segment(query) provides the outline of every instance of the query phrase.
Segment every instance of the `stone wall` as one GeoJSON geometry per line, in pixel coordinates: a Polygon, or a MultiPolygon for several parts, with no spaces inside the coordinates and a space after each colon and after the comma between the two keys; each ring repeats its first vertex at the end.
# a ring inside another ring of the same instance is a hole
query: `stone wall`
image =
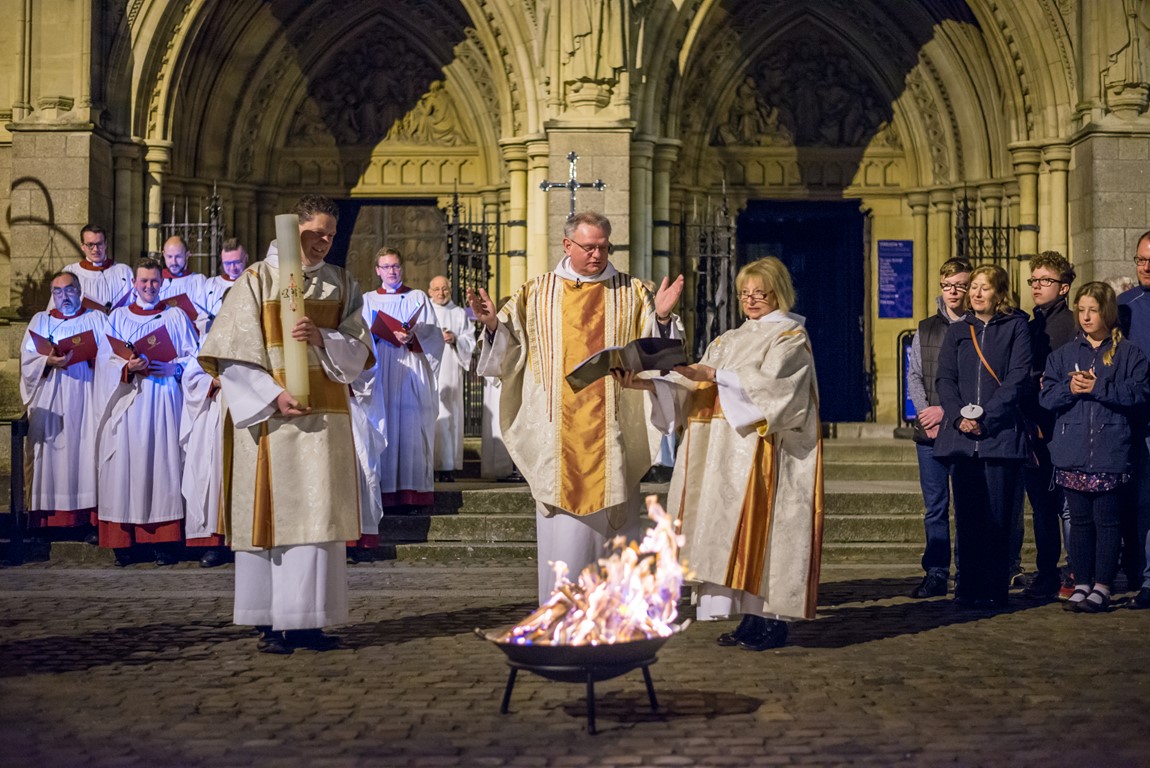
{"type": "Polygon", "coordinates": [[[1078,268],[1079,282],[1123,276],[1134,277],[1133,259],[1138,235],[1150,229],[1150,136],[1093,134],[1084,137],[1074,145],[1074,157],[1069,176],[1070,233],[1073,258],[1078,268]]]}

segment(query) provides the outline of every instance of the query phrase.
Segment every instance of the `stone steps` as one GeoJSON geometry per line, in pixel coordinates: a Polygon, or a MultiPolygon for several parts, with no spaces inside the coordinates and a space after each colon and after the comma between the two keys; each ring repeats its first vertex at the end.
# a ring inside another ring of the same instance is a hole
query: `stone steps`
{"type": "MultiPolygon", "coordinates": [[[[824,442],[826,509],[823,558],[825,563],[857,563],[917,566],[923,545],[922,510],[914,445],[905,439],[833,439],[824,442]]],[[[462,478],[457,483],[437,485],[436,502],[431,514],[387,515],[382,522],[379,558],[409,561],[530,560],[535,558],[534,502],[526,486],[462,478]]],[[[80,563],[111,563],[111,554],[77,542],[55,542],[51,547],[50,559],[80,563]]],[[[643,483],[642,491],[666,499],[667,483],[643,483]]],[[[469,455],[476,447],[468,444],[469,455]]]]}

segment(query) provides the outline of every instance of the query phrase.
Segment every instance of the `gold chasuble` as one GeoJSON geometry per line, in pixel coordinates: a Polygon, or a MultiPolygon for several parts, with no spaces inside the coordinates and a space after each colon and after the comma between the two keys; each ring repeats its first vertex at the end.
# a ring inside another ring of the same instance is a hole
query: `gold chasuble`
{"type": "Polygon", "coordinates": [[[757,597],[764,615],[813,618],[816,611],[824,517],[820,426],[815,372],[806,332],[796,320],[750,320],[714,340],[700,362],[735,374],[744,398],[739,404],[744,416],[751,411],[758,422],[735,427],[722,407],[722,384],[694,384],[678,376],[674,377],[688,391],[677,421],[686,424],[668,496],[670,512],[681,520],[686,541],[682,555],[698,580],[757,597]]]}
{"type": "Polygon", "coordinates": [[[565,279],[552,272],[529,281],[516,292],[500,313],[501,328],[494,344],[503,346],[499,370],[480,369],[480,374],[501,377],[500,421],[508,451],[527,481],[537,502],[584,517],[606,508],[612,516],[625,513],[611,508],[624,504],[657,455],[660,434],[650,426],[646,393],[622,389],[607,377],[575,394],[564,378],[579,362],[605,347],[624,345],[634,339],[657,334],[653,298],[639,280],[618,272],[596,283],[565,279]]]}
{"type": "MultiPolygon", "coordinates": [[[[361,317],[362,296],[352,277],[340,267],[324,264],[305,273],[304,312],[325,335],[327,349],[308,348],[311,411],[307,415],[285,418],[276,414],[245,427],[236,427],[232,412],[225,423],[224,460],[220,526],[233,549],[246,550],[352,540],[359,538],[358,474],[348,402],[348,384],[363,370],[362,355],[342,355],[357,360],[354,371],[341,362],[336,346],[371,349],[370,335],[361,317]],[[338,330],[339,338],[329,339],[327,334],[338,330]]],[[[206,371],[215,377],[230,364],[238,364],[265,372],[282,388],[285,382],[277,264],[270,259],[250,266],[229,291],[200,352],[199,361],[206,371]]],[[[229,405],[237,400],[228,392],[229,405]]]]}

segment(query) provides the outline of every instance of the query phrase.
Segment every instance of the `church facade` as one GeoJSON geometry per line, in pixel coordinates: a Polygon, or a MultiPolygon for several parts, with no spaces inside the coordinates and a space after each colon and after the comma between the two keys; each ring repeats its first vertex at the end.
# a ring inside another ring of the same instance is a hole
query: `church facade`
{"type": "MultiPolygon", "coordinates": [[[[7,23],[0,32],[0,243],[0,307],[12,333],[46,301],[46,278],[79,255],[79,228],[89,220],[107,227],[111,254],[128,264],[159,248],[165,225],[217,195],[221,228],[260,256],[274,235],[274,218],[303,192],[325,192],[354,213],[342,259],[367,284],[372,253],[386,243],[407,251],[413,284],[445,270],[445,212],[452,202],[499,233],[490,264],[490,289],[500,296],[555,264],[571,195],[539,188],[546,182],[604,182],[576,191],[578,205],[612,217],[615,265],[645,279],[688,274],[683,310],[694,333],[704,335],[730,287],[700,277],[715,252],[729,256],[730,268],[767,253],[780,256],[792,271],[813,338],[827,420],[894,422],[899,412],[900,334],[933,310],[940,262],[959,253],[1007,266],[1017,287],[1027,275],[1024,255],[1050,249],[1069,254],[1083,280],[1132,275],[1135,239],[1150,226],[1150,4],[1140,0],[94,0],[0,0],[7,23]],[[717,252],[699,244],[727,237],[717,252]]],[[[14,344],[9,342],[2,386],[7,407],[15,391],[14,344]]]]}

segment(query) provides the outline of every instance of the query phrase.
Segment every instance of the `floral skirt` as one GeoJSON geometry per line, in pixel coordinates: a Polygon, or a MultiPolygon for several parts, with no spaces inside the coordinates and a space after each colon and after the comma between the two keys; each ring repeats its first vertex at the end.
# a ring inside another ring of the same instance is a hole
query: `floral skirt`
{"type": "Polygon", "coordinates": [[[1125,473],[1114,473],[1108,472],[1094,473],[1071,470],[1064,470],[1058,469],[1055,473],[1055,481],[1059,486],[1080,492],[1101,493],[1112,491],[1130,480],[1130,475],[1125,473]]]}

